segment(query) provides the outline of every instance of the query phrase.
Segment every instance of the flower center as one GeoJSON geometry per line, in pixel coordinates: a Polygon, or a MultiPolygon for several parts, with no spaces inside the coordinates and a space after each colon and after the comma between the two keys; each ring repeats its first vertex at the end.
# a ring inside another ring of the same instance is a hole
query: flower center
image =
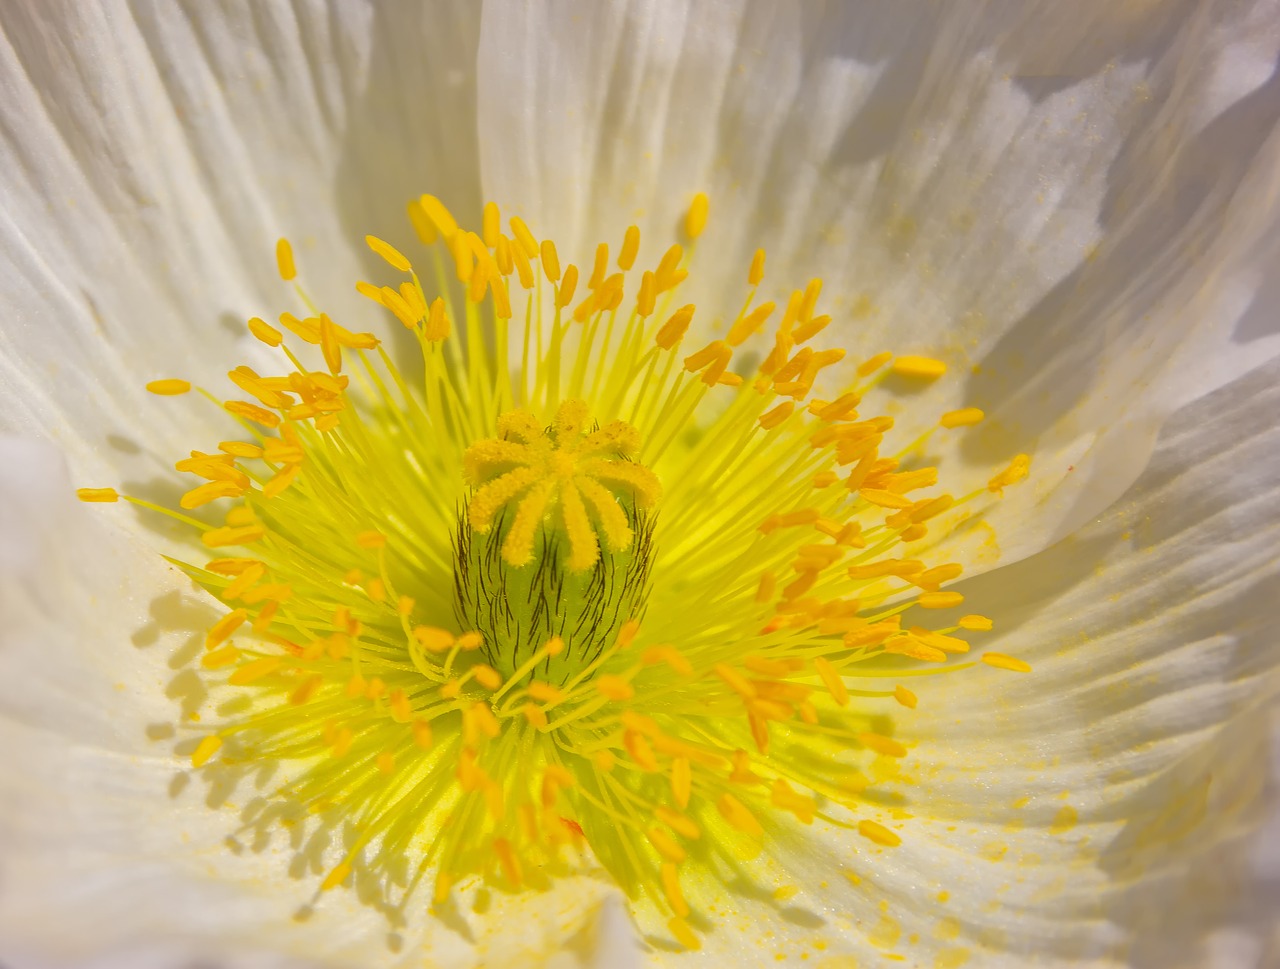
{"type": "MultiPolygon", "coordinates": [[[[823,822],[854,829],[880,851],[900,843],[903,821],[865,791],[894,777],[907,746],[891,735],[894,716],[917,705],[907,677],[964,667],[969,635],[992,627],[984,616],[959,614],[958,563],[929,562],[951,530],[1028,472],[1025,455],[968,496],[934,493],[940,475],[922,459],[929,434],[890,449],[891,417],[862,415],[887,375],[923,382],[945,374],[941,361],[884,353],[850,367],[840,346],[820,347],[832,317],[818,312],[821,279],[790,292],[783,306],[760,298],[765,256],[757,250],[739,310],[724,313],[719,336],[682,350],[697,309],[676,299],[693,254],[678,243],[641,269],[639,229],[628,228],[615,260],[602,242],[585,277],[516,217],[502,233],[496,205],[485,206],[481,234],[463,230],[439,200],[425,195],[408,209],[434,270],[422,276],[399,250],[372,236],[366,241],[399,276],[396,286],[358,282],[356,289],[408,329],[421,358],[395,361],[375,335],[339,325],[296,285],[302,315],[248,321],[250,333],[281,356],[281,374],[231,369],[236,399],[203,392],[239,430],[211,451],[192,450],[175,468],[199,479],[174,509],[124,496],[191,529],[187,572],[228,610],[207,630],[201,667],[214,711],[185,727],[181,750],[211,779],[233,786],[254,762],[286,767],[274,810],[246,814],[245,832],[264,838],[280,817],[296,839],[311,822],[325,841],[338,825],[348,834],[320,887],[332,890],[361,870],[361,891],[398,913],[429,876],[436,904],[482,879],[520,889],[582,865],[586,848],[636,900],[640,918],[661,917],[679,944],[698,947],[693,908],[711,911],[723,860],[756,856],[785,825],[823,822]],[[685,899],[687,873],[702,887],[685,899]]],[[[979,409],[946,412],[935,429],[944,433],[982,420],[979,409]]],[[[707,200],[696,196],[684,231],[692,244],[706,226],[707,200]]],[[[295,280],[293,250],[283,239],[276,254],[281,277],[295,280]]],[[[183,395],[188,382],[170,377],[147,385],[158,395],[183,395]]],[[[114,488],[81,489],[84,501],[117,501],[114,488]]],[[[1026,671],[1018,659],[986,652],[988,665],[1026,671]]]]}
{"type": "Polygon", "coordinates": [[[545,428],[527,411],[506,412],[498,420],[499,437],[476,442],[463,453],[466,476],[475,487],[459,520],[454,563],[455,613],[460,627],[477,630],[484,636],[483,652],[490,665],[509,678],[547,641],[558,638],[563,648],[534,671],[550,683],[561,684],[588,666],[618,636],[627,621],[639,623],[649,594],[652,559],[652,523],[649,513],[661,492],[654,472],[628,459],[640,445],[637,430],[622,420],[587,429],[587,404],[572,399],[560,405],[552,425],[545,428]]]}

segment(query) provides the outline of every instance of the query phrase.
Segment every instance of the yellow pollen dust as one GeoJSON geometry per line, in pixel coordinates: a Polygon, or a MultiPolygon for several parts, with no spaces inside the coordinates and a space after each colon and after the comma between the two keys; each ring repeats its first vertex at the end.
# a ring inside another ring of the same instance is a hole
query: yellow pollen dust
{"type": "Polygon", "coordinates": [[[422,251],[365,237],[380,262],[375,280],[354,283],[366,313],[350,320],[327,314],[300,283],[293,246],[281,239],[274,257],[292,308],[245,324],[274,364],[230,368],[225,387],[197,388],[174,376],[147,386],[197,423],[205,406],[228,432],[174,459],[187,484],[171,508],[108,487],[79,489],[79,499],[167,515],[186,530],[185,572],[222,605],[190,670],[208,685],[209,707],[182,721],[176,749],[210,785],[254,782],[253,798],[275,803],[250,826],[288,825],[289,837],[329,847],[316,887],[328,893],[353,884],[382,911],[424,917],[488,882],[508,891],[544,889],[555,878],[603,866],[631,897],[645,930],[694,950],[729,890],[716,881],[820,821],[842,825],[859,841],[835,862],[851,878],[912,835],[901,802],[916,745],[910,725],[931,673],[989,676],[994,684],[1031,668],[1021,659],[982,649],[979,638],[995,625],[952,587],[964,570],[946,551],[1002,494],[1031,473],[1026,454],[953,495],[927,457],[930,434],[961,434],[985,417],[975,406],[935,414],[927,431],[902,435],[879,407],[897,383],[945,378],[946,363],[918,355],[850,359],[839,342],[852,317],[824,307],[822,278],[780,288],[767,278],[764,248],[736,278],[746,291],[700,307],[681,290],[715,230],[707,195],[694,195],[680,227],[684,242],[648,250],[637,226],[577,254],[486,203],[472,232],[433,194],[412,200],[405,211],[422,251]],[[389,331],[414,349],[400,356],[382,342],[389,331]],[[288,765],[288,781],[265,785],[275,763],[288,765]]]}

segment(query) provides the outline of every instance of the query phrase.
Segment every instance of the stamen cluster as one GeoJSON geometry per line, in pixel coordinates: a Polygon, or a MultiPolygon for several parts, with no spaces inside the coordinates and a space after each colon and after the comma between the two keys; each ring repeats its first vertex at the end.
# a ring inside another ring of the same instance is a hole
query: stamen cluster
{"type": "MultiPolygon", "coordinates": [[[[375,335],[341,327],[296,288],[308,315],[249,320],[248,330],[289,364],[280,376],[238,367],[227,375],[247,399],[209,398],[240,426],[236,436],[175,465],[200,479],[174,510],[128,499],[183,521],[212,556],[183,566],[229,610],[208,630],[202,666],[224,704],[188,740],[193,766],[223,778],[268,760],[290,768],[269,810],[247,817],[249,830],[279,819],[345,831],[342,852],[321,884],[327,890],[356,877],[397,913],[428,875],[437,905],[473,877],[533,887],[594,857],[628,890],[664,915],[673,938],[692,948],[710,922],[694,910],[724,857],[753,855],[785,824],[849,826],[881,850],[899,844],[903,823],[864,796],[909,750],[883,726],[918,701],[900,681],[970,652],[963,634],[991,628],[985,617],[959,614],[958,563],[927,564],[928,552],[971,507],[1027,475],[1025,456],[971,495],[933,494],[939,473],[918,461],[925,439],[884,454],[893,419],[859,412],[886,373],[923,381],[944,375],[941,361],[884,354],[848,368],[843,348],[810,346],[832,322],[818,311],[821,279],[791,293],[770,334],[777,303],[757,301],[766,256],[758,250],[747,274],[748,296],[717,338],[684,352],[696,308],[676,300],[693,253],[673,244],[650,269],[639,269],[640,230],[628,228],[615,261],[602,242],[586,275],[515,217],[504,234],[496,205],[485,206],[481,233],[465,231],[437,199],[425,195],[408,208],[432,267],[425,280],[402,252],[371,236],[367,242],[401,278],[394,286],[360,282],[356,288],[412,332],[421,363],[395,362],[375,335]],[[731,370],[739,347],[759,345],[758,367],[731,370]]],[[[707,222],[707,200],[696,197],[685,230],[694,242],[707,222]]],[[[983,414],[971,407],[941,416],[944,430],[978,422],[983,414]]],[[[296,277],[292,248],[283,240],[276,256],[284,280],[296,277]]],[[[166,378],[149,385],[158,394],[182,394],[186,382],[166,378]]],[[[988,664],[1026,670],[1021,661],[987,652],[988,664]]],[[[84,489],[85,500],[116,500],[113,489],[84,489]]]]}

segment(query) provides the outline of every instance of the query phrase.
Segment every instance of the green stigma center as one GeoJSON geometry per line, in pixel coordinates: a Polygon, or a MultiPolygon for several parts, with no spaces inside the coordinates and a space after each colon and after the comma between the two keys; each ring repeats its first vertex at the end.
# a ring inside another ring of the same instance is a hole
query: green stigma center
{"type": "Polygon", "coordinates": [[[505,437],[481,441],[467,450],[464,460],[468,476],[478,485],[459,514],[454,549],[454,613],[460,627],[481,633],[485,660],[505,678],[512,678],[549,640],[558,639],[562,648],[523,673],[560,686],[587,669],[616,640],[626,623],[641,621],[651,586],[653,517],[647,510],[659,493],[657,477],[628,458],[638,439],[633,427],[620,421],[584,432],[585,406],[576,400],[561,405],[554,425],[541,430],[532,415],[513,411],[498,420],[505,437]]]}

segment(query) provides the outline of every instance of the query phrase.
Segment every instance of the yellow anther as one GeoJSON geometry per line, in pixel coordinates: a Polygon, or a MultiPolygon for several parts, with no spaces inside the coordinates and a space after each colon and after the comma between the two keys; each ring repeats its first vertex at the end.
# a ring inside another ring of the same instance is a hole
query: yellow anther
{"type": "Polygon", "coordinates": [[[429,216],[419,200],[415,199],[407,203],[407,214],[418,238],[422,244],[429,246],[435,243],[440,235],[436,226],[429,216]]]}
{"type": "Polygon", "coordinates": [[[713,672],[732,689],[745,699],[754,699],[757,695],[755,687],[740,673],[725,664],[721,663],[713,666],[713,672]]]}
{"type": "Polygon", "coordinates": [[[884,644],[884,648],[887,653],[905,656],[927,662],[934,662],[941,663],[946,661],[947,654],[941,650],[926,644],[908,634],[890,635],[884,644]]]}
{"type": "Polygon", "coordinates": [[[411,731],[415,745],[422,749],[429,749],[433,743],[432,730],[429,722],[422,720],[416,720],[412,722],[411,731]]]}
{"type": "Polygon", "coordinates": [[[309,703],[323,686],[324,678],[322,674],[314,674],[304,679],[291,693],[289,697],[289,704],[299,706],[309,703]]]}
{"type": "Polygon", "coordinates": [[[868,376],[881,368],[893,358],[893,354],[887,351],[885,351],[870,358],[858,366],[856,371],[858,375],[863,377],[868,376]]]}
{"type": "Polygon", "coordinates": [[[225,646],[205,654],[201,660],[201,666],[208,669],[220,669],[234,664],[240,659],[240,651],[233,646],[225,646]]]}
{"type": "Polygon", "coordinates": [[[861,835],[878,844],[888,847],[894,847],[901,844],[901,838],[895,833],[877,822],[867,819],[859,821],[858,830],[861,835]]]}
{"type": "Polygon", "coordinates": [[[940,377],[946,372],[947,367],[945,363],[936,359],[914,355],[905,355],[893,358],[892,371],[896,374],[911,378],[930,380],[940,377]]]}
{"type": "Polygon", "coordinates": [[[660,875],[664,894],[673,913],[679,919],[685,919],[690,914],[690,910],[683,896],[679,882],[676,865],[670,862],[663,862],[660,868],[660,875]]]}
{"type": "Polygon", "coordinates": [[[535,284],[534,272],[524,248],[518,242],[513,245],[511,250],[513,261],[521,286],[526,290],[532,289],[535,284]]]}
{"type": "Polygon", "coordinates": [[[655,272],[655,283],[658,292],[664,292],[671,288],[679,270],[679,265],[683,257],[683,247],[677,243],[671,246],[664,254],[655,272]]]}
{"type": "Polygon", "coordinates": [[[279,670],[283,664],[283,659],[279,657],[262,657],[239,666],[228,678],[228,682],[232,685],[247,685],[269,676],[279,670]]]}
{"type": "Polygon", "coordinates": [[[610,674],[601,674],[595,678],[595,688],[600,695],[610,700],[623,701],[630,699],[635,695],[634,689],[625,678],[610,674]]]}
{"type": "Polygon", "coordinates": [[[823,657],[816,657],[813,662],[815,668],[835,703],[840,706],[846,706],[849,700],[849,695],[841,677],[833,665],[823,657]]]}
{"type": "Polygon", "coordinates": [[[81,488],[76,491],[77,498],[82,502],[99,503],[111,503],[119,500],[119,495],[114,488],[81,488]]]}
{"type": "Polygon", "coordinates": [[[349,862],[344,861],[329,872],[321,884],[321,891],[328,891],[342,884],[350,875],[353,868],[349,862]]]}
{"type": "Polygon", "coordinates": [[[533,699],[543,702],[552,703],[558,702],[563,699],[564,694],[557,686],[538,681],[532,681],[527,688],[528,695],[533,699]]]}
{"type": "Polygon", "coordinates": [[[731,346],[738,346],[763,326],[776,307],[774,302],[766,302],[735,322],[726,337],[726,342],[731,346]]]}
{"type": "Polygon", "coordinates": [[[927,592],[920,595],[917,600],[917,604],[926,609],[935,609],[952,608],[963,603],[964,599],[963,594],[956,592],[927,592]]]}
{"type": "Polygon", "coordinates": [[[923,627],[913,626],[908,630],[910,635],[929,645],[949,653],[965,653],[969,651],[969,644],[964,640],[929,630],[923,627]]]}
{"type": "Polygon", "coordinates": [[[953,428],[974,425],[982,421],[986,415],[981,409],[974,407],[968,407],[944,413],[940,420],[940,425],[945,428],[953,428]]]}
{"type": "Polygon", "coordinates": [[[784,401],[762,414],[758,420],[761,427],[766,430],[770,430],[782,424],[794,412],[795,406],[794,401],[784,401]]]}
{"type": "Polygon", "coordinates": [[[532,726],[538,729],[545,729],[549,722],[546,713],[539,707],[531,703],[526,703],[521,708],[521,712],[532,726]]]}
{"type": "Polygon", "coordinates": [[[540,253],[542,266],[548,280],[554,284],[560,281],[561,271],[558,255],[554,242],[548,239],[541,242],[540,253]]]}
{"type": "Polygon", "coordinates": [[[651,316],[655,310],[657,290],[656,277],[652,271],[644,271],[637,301],[637,313],[643,317],[651,316]]]}
{"type": "Polygon", "coordinates": [[[1018,454],[1007,468],[996,475],[990,480],[987,487],[989,491],[1002,494],[1003,488],[1014,484],[1026,478],[1029,472],[1030,458],[1027,454],[1018,454]]]}
{"type": "Polygon", "coordinates": [[[162,396],[173,396],[185,394],[190,391],[191,385],[188,381],[174,378],[151,381],[146,384],[146,390],[151,393],[162,396]]]}
{"type": "Polygon", "coordinates": [[[825,329],[831,323],[831,317],[825,314],[813,318],[796,328],[793,334],[796,344],[802,344],[825,329]]]}
{"type": "MultiPolygon", "coordinates": [[[[380,291],[380,302],[393,313],[406,328],[413,329],[416,325],[422,314],[414,310],[401,294],[389,287],[383,287],[380,291]]],[[[331,367],[331,372],[337,372],[331,367]]]]}
{"type": "Polygon", "coordinates": [[[485,202],[482,213],[482,236],[485,246],[491,249],[496,248],[501,234],[501,220],[499,207],[494,201],[485,202]]]}
{"type": "Polygon", "coordinates": [[[701,949],[701,941],[697,935],[682,917],[675,917],[667,921],[668,929],[679,944],[690,951],[696,951],[701,949]]]}
{"type": "Polygon", "coordinates": [[[206,634],[205,643],[206,649],[211,650],[222,644],[248,619],[248,613],[243,609],[236,609],[221,618],[212,625],[206,634]]]}
{"type": "Polygon", "coordinates": [[[1005,670],[1020,672],[1031,672],[1031,666],[1020,659],[1000,653],[989,652],[982,655],[982,661],[988,665],[1005,670]]]}
{"type": "Polygon", "coordinates": [[[201,739],[191,756],[192,767],[197,769],[202,767],[212,759],[222,747],[223,743],[222,739],[216,735],[208,735],[201,739]]]}
{"type": "Polygon", "coordinates": [[[687,304],[674,312],[659,330],[655,337],[655,343],[664,350],[670,350],[682,339],[692,319],[696,308],[694,304],[687,304]]]}
{"type": "Polygon", "coordinates": [[[365,235],[365,242],[372,251],[394,268],[402,272],[410,272],[412,267],[409,261],[394,247],[380,238],[370,235],[365,235]]]}
{"type": "Polygon", "coordinates": [[[815,277],[809,281],[803,294],[799,309],[798,322],[806,323],[813,317],[823,284],[823,279],[815,277]]]}
{"type": "Polygon", "coordinates": [[[860,742],[869,749],[884,756],[899,758],[907,756],[907,748],[899,742],[888,737],[873,733],[863,733],[858,736],[860,742]]]}
{"type": "Polygon", "coordinates": [[[633,266],[638,253],[640,242],[640,230],[636,225],[630,225],[624,233],[624,239],[618,256],[617,263],[618,268],[624,271],[629,271],[633,266]]]}
{"type": "Polygon", "coordinates": [[[779,778],[774,781],[771,792],[771,803],[775,806],[793,813],[802,824],[811,824],[814,819],[817,805],[814,799],[796,792],[785,779],[779,778]]]}
{"type": "Polygon", "coordinates": [[[686,859],[687,853],[669,834],[657,827],[651,827],[646,833],[648,839],[653,846],[662,856],[670,861],[678,864],[686,859]]]}
{"type": "Polygon", "coordinates": [[[962,628],[969,630],[980,631],[986,631],[993,628],[993,623],[991,619],[982,615],[973,614],[962,616],[958,621],[958,625],[962,628]]]}
{"type": "Polygon", "coordinates": [[[514,270],[514,258],[512,252],[512,243],[510,238],[499,232],[494,257],[500,272],[505,277],[509,277],[514,270]]]}
{"type": "Polygon", "coordinates": [[[592,272],[588,282],[588,287],[593,290],[598,288],[603,282],[608,271],[609,257],[609,248],[607,243],[602,242],[597,245],[595,252],[592,272]]]}
{"type": "Polygon", "coordinates": [[[624,746],[633,761],[642,769],[649,772],[656,772],[659,766],[648,740],[640,733],[632,729],[628,729],[623,732],[624,746]]]}
{"type": "Polygon", "coordinates": [[[458,231],[458,224],[452,215],[442,202],[435,196],[427,194],[420,197],[419,202],[424,212],[436,228],[439,233],[446,241],[451,239],[458,231]]]}
{"type": "Polygon", "coordinates": [[[229,401],[223,404],[225,410],[234,415],[270,428],[274,428],[280,425],[280,417],[272,412],[249,402],[241,401],[229,401]]]}
{"type": "Polygon", "coordinates": [[[445,310],[445,304],[443,298],[437,297],[432,302],[424,331],[424,335],[427,340],[433,342],[439,342],[445,339],[449,333],[449,323],[445,310]]]}
{"type": "Polygon", "coordinates": [[[502,685],[504,681],[502,677],[497,671],[485,664],[479,664],[472,668],[472,672],[476,680],[485,688],[491,691],[499,689],[502,685]]]}
{"type": "MultiPolygon", "coordinates": [[[[571,302],[575,293],[579,275],[579,271],[576,265],[571,264],[564,270],[556,295],[556,308],[563,309],[571,302]]],[[[591,302],[589,298],[585,303],[591,302]]]]}
{"type": "Polygon", "coordinates": [[[709,212],[709,201],[706,194],[700,192],[694,196],[687,213],[685,223],[686,235],[691,239],[697,239],[705,230],[709,212]]]}
{"type": "Polygon", "coordinates": [[[292,248],[287,238],[281,238],[277,241],[276,250],[276,261],[279,274],[284,281],[292,281],[297,274],[292,248]]]}
{"type": "Polygon", "coordinates": [[[764,273],[766,253],[763,248],[756,249],[751,262],[748,274],[748,283],[752,286],[757,286],[762,281],[764,273]]]}
{"type": "Polygon", "coordinates": [[[468,241],[465,233],[457,232],[448,238],[449,249],[454,262],[456,276],[459,282],[466,284],[470,283],[475,269],[475,254],[468,241]]]}
{"type": "Polygon", "coordinates": [[[859,496],[871,503],[880,507],[892,509],[901,509],[910,508],[914,502],[903,496],[883,489],[869,488],[864,487],[858,490],[859,496]]]}
{"type": "Polygon", "coordinates": [[[442,653],[447,651],[455,644],[455,637],[451,632],[437,627],[419,626],[413,629],[413,635],[415,639],[423,649],[430,653],[442,653]]]}
{"type": "Polygon", "coordinates": [[[901,685],[896,685],[894,691],[894,699],[901,705],[910,709],[915,709],[918,703],[918,699],[915,693],[901,685]]]}
{"type": "Polygon", "coordinates": [[[729,793],[723,793],[716,801],[717,809],[726,822],[740,832],[754,838],[763,837],[763,829],[753,814],[733,795],[729,793]]]}
{"type": "Polygon", "coordinates": [[[473,746],[483,738],[493,739],[499,736],[501,728],[499,722],[493,714],[488,704],[478,701],[463,711],[463,722],[464,740],[469,746],[473,746]]]}
{"type": "Polygon", "coordinates": [[[217,548],[238,545],[245,545],[258,540],[265,536],[266,530],[262,525],[248,525],[250,526],[213,528],[203,533],[201,539],[205,546],[211,548],[217,548]]]}
{"type": "Polygon", "coordinates": [[[258,317],[254,317],[247,321],[247,326],[251,334],[260,341],[269,346],[276,347],[282,342],[283,336],[279,331],[258,317]]]}
{"type": "Polygon", "coordinates": [[[963,573],[963,567],[957,563],[949,563],[944,565],[931,568],[912,577],[913,583],[927,591],[936,591],[940,585],[958,578],[963,573]]]}

